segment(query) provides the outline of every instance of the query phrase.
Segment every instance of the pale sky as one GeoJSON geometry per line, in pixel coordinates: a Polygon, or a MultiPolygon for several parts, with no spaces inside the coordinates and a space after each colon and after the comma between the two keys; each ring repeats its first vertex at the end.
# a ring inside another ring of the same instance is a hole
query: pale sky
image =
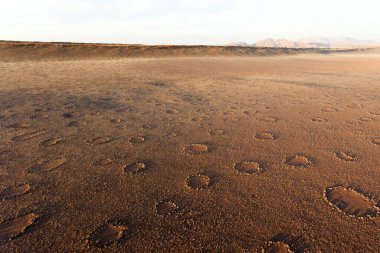
{"type": "Polygon", "coordinates": [[[298,39],[314,36],[328,37],[333,36],[345,36],[359,39],[380,41],[380,0],[229,0],[176,0],[58,0],[0,0],[0,40],[59,41],[152,44],[199,44],[220,45],[237,41],[252,43],[269,37],[276,38],[298,39]]]}

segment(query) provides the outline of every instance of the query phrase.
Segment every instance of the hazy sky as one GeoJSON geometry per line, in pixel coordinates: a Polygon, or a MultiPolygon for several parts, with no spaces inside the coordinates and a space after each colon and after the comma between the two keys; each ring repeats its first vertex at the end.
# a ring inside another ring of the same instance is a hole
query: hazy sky
{"type": "Polygon", "coordinates": [[[176,0],[47,0],[0,0],[0,40],[24,40],[90,42],[159,44],[224,44],[234,41],[244,41],[250,43],[270,37],[277,38],[299,39],[304,37],[317,36],[343,36],[380,41],[380,0],[229,0],[176,0]]]}

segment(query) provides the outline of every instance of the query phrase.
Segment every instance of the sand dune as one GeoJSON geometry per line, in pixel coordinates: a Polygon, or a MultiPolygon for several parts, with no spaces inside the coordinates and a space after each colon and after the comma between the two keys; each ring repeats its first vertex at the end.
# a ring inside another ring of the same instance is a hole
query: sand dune
{"type": "Polygon", "coordinates": [[[324,49],[302,48],[272,48],[225,46],[178,46],[170,45],[156,46],[134,45],[112,44],[69,43],[15,42],[0,41],[0,61],[57,59],[85,59],[108,58],[139,57],[159,57],[198,56],[271,56],[282,55],[305,54],[320,54],[364,52],[373,49],[324,49]]]}
{"type": "Polygon", "coordinates": [[[276,55],[268,57],[226,56],[246,52],[242,49],[191,47],[162,47],[35,44],[1,44],[0,127],[0,252],[355,252],[377,252],[380,247],[380,182],[379,178],[380,150],[380,58],[378,54],[320,54],[298,55],[300,51],[264,50],[252,51],[252,55],[276,55]],[[224,56],[210,57],[202,54],[210,52],[224,56]],[[285,52],[298,54],[278,57],[285,52]],[[179,57],[188,54],[193,57],[179,57]]]}

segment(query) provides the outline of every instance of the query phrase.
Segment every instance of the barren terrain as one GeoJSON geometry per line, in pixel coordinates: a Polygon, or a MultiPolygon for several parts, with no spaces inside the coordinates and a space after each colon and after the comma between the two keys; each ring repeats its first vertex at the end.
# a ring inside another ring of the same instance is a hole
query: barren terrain
{"type": "Polygon", "coordinates": [[[0,252],[327,252],[377,252],[380,246],[380,55],[373,52],[336,54],[281,55],[262,57],[254,56],[148,57],[74,57],[56,54],[43,57],[49,50],[25,57],[25,49],[0,49],[0,100],[0,252]]]}

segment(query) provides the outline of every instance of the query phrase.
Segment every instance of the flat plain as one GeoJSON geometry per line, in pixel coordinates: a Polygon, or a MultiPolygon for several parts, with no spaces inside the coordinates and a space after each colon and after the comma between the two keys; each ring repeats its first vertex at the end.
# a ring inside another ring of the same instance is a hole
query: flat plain
{"type": "Polygon", "coordinates": [[[352,54],[304,54],[260,57],[256,56],[134,57],[87,59],[47,58],[0,61],[0,251],[5,252],[322,252],[376,252],[380,245],[380,55],[372,52],[352,54]]]}

